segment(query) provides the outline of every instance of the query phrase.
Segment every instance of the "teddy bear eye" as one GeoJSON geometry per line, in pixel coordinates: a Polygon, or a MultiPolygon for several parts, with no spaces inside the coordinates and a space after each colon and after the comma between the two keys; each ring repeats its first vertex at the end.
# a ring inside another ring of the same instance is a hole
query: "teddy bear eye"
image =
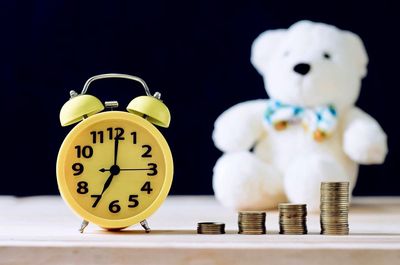
{"type": "Polygon", "coordinates": [[[330,58],[331,60],[331,56],[330,53],[326,52],[324,52],[323,55],[324,58],[329,60],[330,58]]]}

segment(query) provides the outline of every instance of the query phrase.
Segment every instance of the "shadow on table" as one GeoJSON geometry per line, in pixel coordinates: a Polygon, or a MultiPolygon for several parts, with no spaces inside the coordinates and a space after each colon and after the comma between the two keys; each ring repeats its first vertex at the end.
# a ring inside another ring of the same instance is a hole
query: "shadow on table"
{"type": "MultiPolygon", "coordinates": [[[[150,235],[148,236],[155,235],[192,235],[197,234],[197,230],[153,230],[149,233],[147,233],[143,230],[128,230],[112,231],[100,230],[92,231],[96,234],[102,234],[125,235],[150,235]]],[[[368,233],[356,232],[352,232],[347,236],[355,236],[359,237],[366,236],[389,236],[400,237],[400,233],[368,233]]],[[[279,235],[285,237],[291,237],[314,236],[338,237],[342,237],[344,238],[348,235],[322,235],[318,232],[310,232],[305,235],[279,235]]],[[[248,236],[261,236],[276,235],[280,234],[276,231],[270,231],[265,235],[245,235],[248,236]]],[[[227,230],[225,234],[229,235],[238,234],[237,230],[227,230]]]]}
{"type": "MultiPolygon", "coordinates": [[[[193,229],[194,230],[151,230],[150,233],[147,233],[143,230],[138,229],[136,230],[124,230],[114,231],[100,230],[92,231],[97,234],[107,234],[126,235],[130,235],[134,234],[141,235],[147,235],[145,234],[152,235],[190,235],[197,234],[197,230],[193,229]]],[[[225,234],[237,234],[237,231],[233,230],[229,230],[225,231],[225,234]]]]}
{"type": "Polygon", "coordinates": [[[143,230],[138,229],[136,230],[125,230],[115,231],[99,230],[95,231],[95,233],[106,234],[126,235],[134,234],[138,234],[145,235],[145,234],[152,235],[168,235],[166,234],[174,235],[197,234],[196,230],[152,230],[148,233],[147,233],[143,230]]]}

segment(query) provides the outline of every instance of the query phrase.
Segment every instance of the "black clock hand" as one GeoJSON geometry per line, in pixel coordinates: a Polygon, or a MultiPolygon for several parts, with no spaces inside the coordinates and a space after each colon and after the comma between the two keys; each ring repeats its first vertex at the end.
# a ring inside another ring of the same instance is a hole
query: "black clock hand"
{"type": "Polygon", "coordinates": [[[111,174],[106,181],[103,187],[103,189],[100,195],[101,197],[103,194],[107,189],[110,185],[113,179],[114,175],[112,172],[111,174]]]}
{"type": "MultiPolygon", "coordinates": [[[[113,179],[113,177],[119,173],[119,168],[117,165],[118,147],[119,140],[116,136],[115,138],[114,147],[114,165],[110,168],[112,169],[111,174],[108,178],[104,184],[100,197],[100,199],[106,190],[107,190],[111,183],[113,179]]],[[[104,172],[103,170],[102,172],[104,172]]]]}
{"type": "Polygon", "coordinates": [[[118,147],[119,141],[120,140],[116,137],[115,136],[114,151],[114,165],[117,165],[118,147]]]}
{"type": "Polygon", "coordinates": [[[113,166],[109,169],[102,168],[98,171],[103,172],[110,171],[110,172],[115,174],[118,173],[119,175],[120,171],[149,171],[151,172],[147,173],[148,176],[152,176],[157,175],[158,171],[157,170],[157,164],[153,163],[150,163],[148,164],[149,168],[120,168],[117,166],[113,166]],[[117,167],[117,171],[116,169],[115,167],[117,167]]]}
{"type": "MultiPolygon", "coordinates": [[[[121,168],[118,170],[123,171],[133,171],[148,170],[152,170],[152,168],[121,168]]],[[[99,171],[102,172],[110,171],[110,169],[101,168],[99,171]]]]}
{"type": "Polygon", "coordinates": [[[123,168],[119,170],[122,171],[134,171],[147,170],[151,170],[151,168],[123,168]]]}

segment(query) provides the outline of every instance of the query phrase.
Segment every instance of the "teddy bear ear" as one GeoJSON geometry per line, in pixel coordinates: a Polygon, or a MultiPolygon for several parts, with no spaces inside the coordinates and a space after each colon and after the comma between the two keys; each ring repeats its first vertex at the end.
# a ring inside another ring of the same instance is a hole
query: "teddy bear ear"
{"type": "Polygon", "coordinates": [[[269,30],[262,33],[255,39],[252,45],[251,50],[251,62],[256,69],[261,75],[265,74],[269,64],[272,56],[283,39],[284,35],[285,35],[287,30],[283,29],[278,29],[276,30],[269,30]]]}
{"type": "Polygon", "coordinates": [[[359,69],[360,77],[362,78],[366,76],[367,72],[368,56],[364,45],[360,37],[356,34],[349,31],[345,31],[344,33],[346,37],[349,49],[350,54],[353,62],[358,69],[359,69]]]}

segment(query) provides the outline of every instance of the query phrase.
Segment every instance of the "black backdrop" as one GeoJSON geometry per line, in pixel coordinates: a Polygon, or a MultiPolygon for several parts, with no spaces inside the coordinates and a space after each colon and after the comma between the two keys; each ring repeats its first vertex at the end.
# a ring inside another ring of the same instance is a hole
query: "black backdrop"
{"type": "MultiPolygon", "coordinates": [[[[57,193],[55,165],[58,148],[71,127],[62,128],[58,121],[59,110],[68,97],[68,90],[73,89],[80,91],[85,80],[92,75],[110,72],[119,72],[137,75],[145,79],[153,91],[160,90],[173,115],[170,129],[163,130],[174,154],[176,170],[172,194],[212,194],[212,168],[220,153],[213,145],[211,138],[214,121],[221,112],[232,105],[245,100],[266,97],[262,80],[249,61],[251,43],[258,34],[267,29],[286,27],[299,20],[306,19],[329,23],[358,33],[364,41],[370,57],[369,74],[363,82],[363,88],[358,104],[379,121],[389,136],[389,153],[385,165],[361,167],[359,180],[355,191],[356,195],[400,195],[400,182],[396,167],[399,160],[398,90],[399,34],[399,17],[396,7],[385,1],[364,1],[354,2],[322,1],[311,3],[304,1],[221,1],[211,0],[174,2],[170,1],[70,1],[55,0],[29,1],[7,0],[0,3],[1,41],[0,77],[1,99],[1,144],[2,152],[0,194],[28,195],[57,193]]],[[[125,81],[112,80],[95,83],[90,91],[102,100],[119,100],[123,107],[134,97],[142,94],[142,88],[125,81]]]]}

